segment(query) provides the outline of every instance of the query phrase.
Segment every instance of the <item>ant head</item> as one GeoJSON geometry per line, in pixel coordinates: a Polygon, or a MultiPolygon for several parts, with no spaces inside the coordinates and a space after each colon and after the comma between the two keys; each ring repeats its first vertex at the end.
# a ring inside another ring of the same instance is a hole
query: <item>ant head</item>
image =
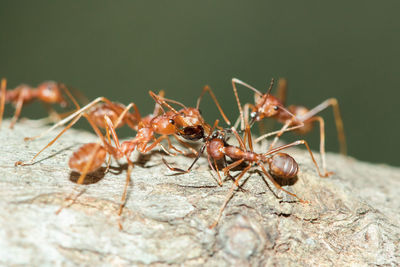
{"type": "Polygon", "coordinates": [[[66,107],[68,104],[67,102],[62,95],[59,84],[55,82],[51,81],[41,83],[38,87],[39,97],[43,102],[50,103],[59,103],[62,107],[66,107]]]}
{"type": "Polygon", "coordinates": [[[152,119],[151,122],[151,126],[154,131],[155,132],[162,135],[170,135],[175,133],[177,129],[176,124],[176,120],[167,115],[163,114],[165,115],[158,116],[152,119]]]}
{"type": "Polygon", "coordinates": [[[256,104],[252,110],[251,114],[250,114],[252,121],[259,121],[264,118],[267,117],[273,117],[277,115],[280,111],[283,106],[279,100],[275,97],[273,95],[267,94],[262,97],[258,103],[256,103],[256,104]]]}

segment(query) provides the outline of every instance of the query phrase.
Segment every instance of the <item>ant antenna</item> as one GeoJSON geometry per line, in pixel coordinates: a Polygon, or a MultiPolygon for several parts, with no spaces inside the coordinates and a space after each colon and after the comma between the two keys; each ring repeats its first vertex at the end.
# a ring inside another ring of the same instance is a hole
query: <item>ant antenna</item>
{"type": "Polygon", "coordinates": [[[274,83],[274,78],[271,78],[271,80],[267,93],[267,95],[269,95],[273,87],[274,83]]]}

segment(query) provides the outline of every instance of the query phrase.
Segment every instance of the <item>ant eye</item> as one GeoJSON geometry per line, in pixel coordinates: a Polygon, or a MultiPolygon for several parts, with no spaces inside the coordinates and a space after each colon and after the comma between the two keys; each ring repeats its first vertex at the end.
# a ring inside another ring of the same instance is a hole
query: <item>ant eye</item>
{"type": "Polygon", "coordinates": [[[252,112],[250,115],[251,118],[255,118],[257,116],[257,112],[252,112]]]}
{"type": "Polygon", "coordinates": [[[169,123],[173,125],[175,124],[175,121],[172,119],[171,120],[170,118],[169,123]]]}
{"type": "Polygon", "coordinates": [[[280,108],[278,106],[274,106],[274,110],[278,110],[280,108]]]}

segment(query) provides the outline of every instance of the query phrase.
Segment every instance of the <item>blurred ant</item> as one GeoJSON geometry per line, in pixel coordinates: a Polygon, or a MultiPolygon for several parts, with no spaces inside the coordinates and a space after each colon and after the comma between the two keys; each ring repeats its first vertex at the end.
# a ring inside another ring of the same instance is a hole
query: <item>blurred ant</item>
{"type": "Polygon", "coordinates": [[[280,79],[278,83],[278,96],[276,97],[270,94],[275,80],[272,79],[268,91],[264,94],[248,84],[238,79],[234,78],[232,80],[233,89],[240,112],[242,129],[245,122],[244,116],[248,121],[248,110],[251,109],[250,118],[251,118],[250,125],[257,121],[259,122],[264,118],[273,118],[285,125],[278,131],[266,134],[261,136],[255,140],[256,143],[269,136],[277,134],[275,138],[271,144],[270,149],[274,146],[282,134],[287,131],[295,130],[300,134],[305,134],[311,131],[314,122],[318,121],[320,126],[320,150],[322,161],[322,167],[325,173],[324,176],[328,176],[332,173],[326,171],[325,148],[325,141],[324,118],[315,115],[330,106],[334,107],[333,108],[340,147],[341,154],[347,154],[347,150],[345,137],[342,119],[340,113],[337,99],[331,98],[326,100],[317,106],[310,110],[305,107],[292,105],[285,108],[287,85],[286,79],[280,79]],[[244,107],[244,115],[237,92],[236,84],[242,85],[254,91],[255,95],[255,105],[247,104],[244,107]]]}
{"type": "Polygon", "coordinates": [[[7,90],[6,87],[7,82],[4,77],[1,81],[0,108],[0,127],[2,120],[4,111],[4,107],[6,103],[13,103],[15,107],[15,112],[10,124],[10,128],[13,129],[14,126],[20,115],[23,106],[31,102],[36,99],[42,102],[49,111],[50,114],[55,116],[59,115],[48,105],[51,104],[60,104],[61,107],[67,107],[68,103],[62,94],[62,91],[67,95],[79,110],[79,106],[75,99],[64,84],[51,81],[47,81],[39,84],[37,88],[33,88],[27,85],[23,84],[16,87],[15,89],[7,90]]]}

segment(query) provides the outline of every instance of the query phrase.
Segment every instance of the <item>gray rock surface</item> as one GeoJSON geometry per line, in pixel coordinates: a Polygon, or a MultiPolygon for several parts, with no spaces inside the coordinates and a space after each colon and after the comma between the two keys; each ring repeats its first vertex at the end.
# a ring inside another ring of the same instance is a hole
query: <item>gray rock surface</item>
{"type": "MultiPolygon", "coordinates": [[[[400,265],[400,169],[384,165],[371,164],[329,153],[327,159],[329,170],[336,172],[329,178],[321,178],[317,175],[306,152],[300,149],[293,149],[289,151],[300,164],[300,172],[295,184],[284,187],[312,203],[302,204],[289,197],[269,183],[269,187],[255,169],[249,173],[241,190],[237,190],[228,205],[219,225],[211,231],[208,227],[214,220],[232,183],[229,179],[220,188],[203,157],[190,174],[175,175],[165,167],[161,160],[163,154],[157,152],[142,156],[133,155],[135,166],[132,173],[132,181],[122,219],[123,231],[119,230],[117,213],[126,175],[126,166],[121,162],[122,168],[114,161],[110,172],[104,175],[100,172],[88,177],[88,185],[82,185],[78,189],[87,189],[73,205],[62,210],[59,216],[55,214],[70,193],[76,191],[76,176],[72,175],[67,164],[70,156],[81,144],[98,139],[92,134],[71,130],[39,157],[35,165],[14,167],[14,161],[28,160],[47,143],[54,134],[29,143],[23,142],[23,137],[36,135],[44,129],[38,122],[28,121],[18,123],[13,131],[9,130],[6,121],[0,131],[1,152],[0,161],[0,265],[67,266],[81,265],[104,266],[154,265],[219,266],[335,266],[400,265]],[[282,198],[277,198],[273,192],[282,198]]],[[[170,163],[183,168],[189,165],[192,159],[181,156],[164,156],[170,163]]]]}

